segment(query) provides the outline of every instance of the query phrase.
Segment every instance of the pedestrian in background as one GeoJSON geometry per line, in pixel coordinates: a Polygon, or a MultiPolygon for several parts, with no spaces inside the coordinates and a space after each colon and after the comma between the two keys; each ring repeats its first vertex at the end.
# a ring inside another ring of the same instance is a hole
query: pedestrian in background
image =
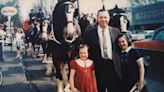
{"type": "Polygon", "coordinates": [[[89,49],[87,45],[85,44],[81,44],[79,48],[79,56],[80,58],[76,60],[71,61],[70,64],[71,68],[70,73],[70,80],[69,78],[70,84],[71,92],[76,92],[75,89],[76,88],[81,92],[98,92],[97,90],[95,77],[94,74],[94,64],[92,60],[88,59],[88,49],[89,49]]]}
{"type": "Polygon", "coordinates": [[[95,72],[97,84],[98,92],[121,92],[119,87],[120,78],[118,77],[121,77],[120,66],[119,55],[118,46],[116,42],[116,39],[120,33],[119,29],[109,26],[108,25],[108,24],[110,20],[110,16],[107,10],[102,9],[98,11],[97,16],[97,23],[96,25],[92,27],[87,29],[84,34],[84,43],[85,43],[90,47],[89,52],[90,58],[94,61],[95,65],[95,72]]]}
{"type": "Polygon", "coordinates": [[[23,33],[23,29],[22,28],[18,28],[18,29],[15,35],[16,41],[16,50],[17,48],[16,53],[16,58],[23,58],[21,56],[21,52],[23,39],[22,39],[24,35],[23,33]]]}
{"type": "Polygon", "coordinates": [[[119,34],[117,41],[120,49],[121,63],[122,80],[122,92],[147,92],[147,89],[145,85],[146,84],[144,80],[144,76],[145,72],[144,67],[144,60],[141,54],[138,50],[131,47],[131,42],[130,38],[127,37],[126,34],[121,34],[120,36],[119,34]]]}
{"type": "Polygon", "coordinates": [[[4,40],[6,33],[3,29],[4,29],[4,25],[2,24],[0,24],[0,61],[4,61],[3,56],[3,50],[4,40]]]}

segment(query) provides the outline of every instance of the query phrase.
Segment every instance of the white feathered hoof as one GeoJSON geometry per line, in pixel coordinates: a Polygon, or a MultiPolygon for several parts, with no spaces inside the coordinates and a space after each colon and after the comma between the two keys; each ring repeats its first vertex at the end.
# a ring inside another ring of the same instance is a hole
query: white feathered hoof
{"type": "Polygon", "coordinates": [[[64,86],[68,83],[68,78],[66,68],[66,64],[63,64],[61,68],[61,73],[63,78],[63,82],[64,86]]]}
{"type": "Polygon", "coordinates": [[[58,83],[57,81],[57,92],[64,92],[63,82],[61,80],[57,79],[58,83]]]}
{"type": "Polygon", "coordinates": [[[52,63],[48,63],[47,65],[46,63],[46,69],[47,69],[45,73],[45,75],[49,76],[53,74],[54,65],[52,63]]]}
{"type": "Polygon", "coordinates": [[[42,62],[43,63],[47,63],[47,54],[44,54],[44,56],[42,62]]]}

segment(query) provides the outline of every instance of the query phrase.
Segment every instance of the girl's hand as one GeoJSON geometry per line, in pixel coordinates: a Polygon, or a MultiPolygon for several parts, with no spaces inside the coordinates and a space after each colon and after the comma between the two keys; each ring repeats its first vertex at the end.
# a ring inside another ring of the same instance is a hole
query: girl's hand
{"type": "Polygon", "coordinates": [[[138,88],[136,88],[140,91],[139,92],[143,89],[144,85],[143,80],[141,83],[139,80],[138,84],[138,88]]]}

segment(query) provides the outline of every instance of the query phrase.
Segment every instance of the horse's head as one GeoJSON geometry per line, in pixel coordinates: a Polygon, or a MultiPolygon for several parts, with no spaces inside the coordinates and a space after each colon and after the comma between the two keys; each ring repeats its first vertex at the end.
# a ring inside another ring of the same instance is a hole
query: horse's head
{"type": "Polygon", "coordinates": [[[42,25],[42,30],[43,32],[41,37],[43,40],[47,40],[48,39],[48,35],[49,25],[50,21],[48,20],[43,20],[42,25]]]}
{"type": "Polygon", "coordinates": [[[110,16],[112,17],[111,18],[109,24],[109,25],[120,29],[121,32],[126,32],[129,26],[129,21],[126,15],[124,14],[114,14],[110,16]]]}
{"type": "Polygon", "coordinates": [[[123,15],[119,17],[121,18],[119,19],[120,23],[120,28],[121,32],[126,32],[129,26],[129,21],[127,17],[128,16],[123,15]]]}
{"type": "Polygon", "coordinates": [[[47,32],[48,28],[48,26],[50,22],[49,20],[43,20],[42,24],[43,32],[47,32]]]}
{"type": "Polygon", "coordinates": [[[75,12],[75,9],[77,8],[75,8],[73,3],[69,1],[68,1],[63,3],[57,8],[55,8],[59,10],[56,10],[56,12],[57,14],[53,14],[56,16],[53,16],[55,19],[54,23],[53,21],[55,28],[57,28],[57,30],[53,29],[56,31],[58,30],[59,32],[59,30],[63,32],[59,35],[61,35],[62,34],[65,41],[69,42],[73,42],[71,41],[76,40],[74,39],[80,36],[78,35],[82,33],[81,32],[79,29],[80,29],[78,25],[77,27],[77,22],[76,24],[74,16],[75,12]],[[58,16],[56,15],[58,14],[58,16]],[[56,24],[55,22],[56,20],[56,24]]]}
{"type": "Polygon", "coordinates": [[[66,2],[64,3],[65,9],[65,17],[66,19],[64,29],[64,35],[65,41],[70,42],[74,40],[75,40],[75,37],[76,39],[79,35],[80,34],[81,34],[80,28],[77,23],[75,19],[74,20],[75,12],[75,8],[72,2],[66,2]]]}

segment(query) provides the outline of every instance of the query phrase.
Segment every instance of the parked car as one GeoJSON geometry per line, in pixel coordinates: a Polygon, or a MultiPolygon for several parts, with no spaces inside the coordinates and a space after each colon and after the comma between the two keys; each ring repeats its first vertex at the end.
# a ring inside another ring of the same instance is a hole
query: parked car
{"type": "Polygon", "coordinates": [[[154,31],[155,30],[146,30],[145,32],[144,30],[145,39],[151,39],[153,35],[154,31]]]}
{"type": "Polygon", "coordinates": [[[156,51],[164,51],[164,27],[160,27],[162,28],[157,29],[154,33],[151,39],[141,40],[143,41],[137,41],[133,43],[135,47],[142,49],[144,49],[156,51]]]}
{"type": "Polygon", "coordinates": [[[134,41],[144,40],[145,39],[145,35],[144,32],[138,32],[136,33],[132,32],[131,35],[131,40],[134,41]]]}
{"type": "Polygon", "coordinates": [[[159,66],[163,65],[162,66],[164,69],[164,62],[162,62],[164,59],[164,26],[162,27],[161,27],[156,30],[155,31],[153,34],[152,38],[150,39],[143,40],[141,41],[137,41],[133,42],[133,46],[140,50],[143,54],[145,56],[149,56],[151,62],[152,61],[156,61],[157,64],[157,61],[159,66]]]}

